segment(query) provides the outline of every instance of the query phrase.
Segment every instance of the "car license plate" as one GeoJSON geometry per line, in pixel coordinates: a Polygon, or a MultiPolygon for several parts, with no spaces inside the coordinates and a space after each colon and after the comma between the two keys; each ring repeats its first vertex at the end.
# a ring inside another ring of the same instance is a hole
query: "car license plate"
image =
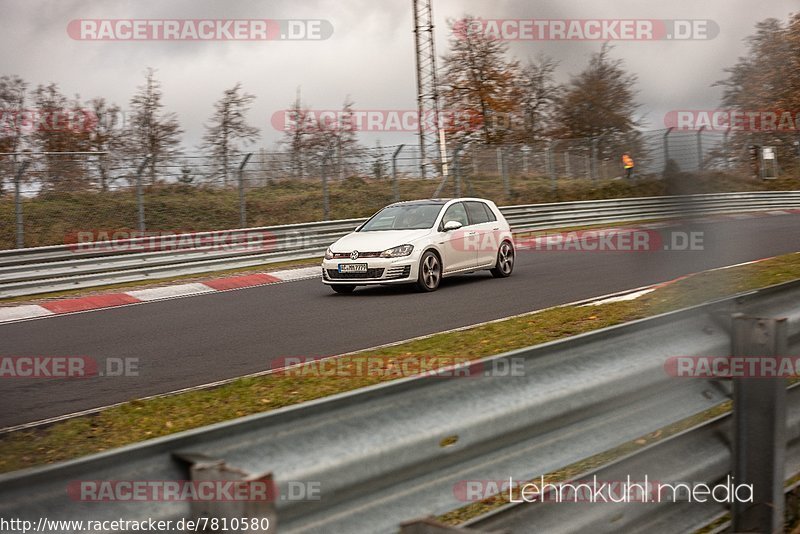
{"type": "Polygon", "coordinates": [[[363,273],[367,272],[368,268],[367,263],[359,263],[355,264],[338,264],[338,271],[341,273],[355,272],[356,273],[363,273]]]}

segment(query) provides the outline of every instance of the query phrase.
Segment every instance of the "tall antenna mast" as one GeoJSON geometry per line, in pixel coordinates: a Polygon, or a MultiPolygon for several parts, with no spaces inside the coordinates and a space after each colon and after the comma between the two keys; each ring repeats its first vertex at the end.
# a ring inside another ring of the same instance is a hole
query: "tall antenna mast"
{"type": "Polygon", "coordinates": [[[443,183],[447,180],[448,172],[446,140],[445,131],[441,128],[439,112],[438,81],[433,26],[432,0],[413,0],[414,31],[417,75],[417,92],[419,127],[420,170],[423,178],[439,175],[437,163],[440,163],[443,183]]]}

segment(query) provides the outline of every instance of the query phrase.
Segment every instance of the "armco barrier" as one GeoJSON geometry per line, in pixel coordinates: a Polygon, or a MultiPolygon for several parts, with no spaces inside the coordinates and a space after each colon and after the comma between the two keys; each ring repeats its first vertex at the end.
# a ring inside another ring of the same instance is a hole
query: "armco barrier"
{"type": "MultiPolygon", "coordinates": [[[[80,245],[73,244],[0,251],[0,298],[28,295],[113,284],[205,273],[229,269],[251,267],[286,261],[320,257],[330,243],[354,230],[364,219],[341,220],[190,234],[192,238],[160,250],[165,240],[175,241],[175,236],[138,238],[116,241],[111,251],[107,241],[80,245]],[[247,239],[248,235],[262,239],[255,246],[219,247],[213,244],[214,236],[222,234],[230,240],[247,239]]],[[[562,227],[698,216],[749,211],[800,209],[800,192],[754,192],[603,200],[512,206],[500,208],[516,233],[562,227]]]]}

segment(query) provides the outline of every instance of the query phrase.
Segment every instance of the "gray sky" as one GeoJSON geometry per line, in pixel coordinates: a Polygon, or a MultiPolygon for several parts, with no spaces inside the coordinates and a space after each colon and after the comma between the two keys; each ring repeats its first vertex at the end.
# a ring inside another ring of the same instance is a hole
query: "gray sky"
{"type": "MultiPolygon", "coordinates": [[[[414,109],[416,95],[411,0],[159,0],[155,1],[1,0],[0,74],[17,74],[32,85],[56,81],[67,95],[79,93],[84,100],[101,95],[125,108],[148,66],[155,67],[163,84],[166,108],[177,113],[186,133],[184,143],[193,148],[202,137],[202,126],[223,90],[241,81],[245,90],[257,96],[248,120],[263,130],[259,145],[270,147],[281,135],[270,126],[270,115],[293,102],[296,88],[301,85],[304,102],[316,109],[338,109],[348,94],[358,109],[414,109]],[[325,19],[333,23],[334,35],[325,41],[209,42],[163,41],[109,42],[72,40],[66,30],[70,19],[207,19],[211,18],[325,19]]],[[[749,0],[537,0],[434,0],[438,56],[447,52],[448,29],[446,21],[467,13],[488,19],[515,18],[608,19],[612,18],[711,19],[719,25],[720,33],[713,40],[617,42],[612,56],[623,59],[628,70],[637,75],[641,111],[648,129],[663,128],[663,114],[672,109],[705,109],[717,107],[721,90],[711,87],[745,50],[743,39],[752,33],[755,21],[770,17],[786,20],[789,14],[800,9],[797,0],[771,0],[757,4],[749,0]]],[[[562,62],[557,75],[562,82],[583,69],[590,54],[600,48],[600,42],[513,42],[512,55],[523,61],[542,52],[562,62]]],[[[409,133],[385,133],[362,136],[362,141],[371,145],[378,136],[384,145],[415,141],[409,133]]]]}

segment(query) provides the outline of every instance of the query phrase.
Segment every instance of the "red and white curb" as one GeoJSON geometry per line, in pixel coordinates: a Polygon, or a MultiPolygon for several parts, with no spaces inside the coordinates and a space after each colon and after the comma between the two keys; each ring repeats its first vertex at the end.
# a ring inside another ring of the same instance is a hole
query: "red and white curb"
{"type": "Polygon", "coordinates": [[[15,306],[0,307],[0,323],[10,322],[62,314],[114,307],[161,300],[178,298],[266,285],[284,282],[304,280],[320,277],[320,267],[311,267],[235,276],[204,281],[133,290],[121,293],[109,293],[48,301],[37,304],[27,304],[15,306]]]}

